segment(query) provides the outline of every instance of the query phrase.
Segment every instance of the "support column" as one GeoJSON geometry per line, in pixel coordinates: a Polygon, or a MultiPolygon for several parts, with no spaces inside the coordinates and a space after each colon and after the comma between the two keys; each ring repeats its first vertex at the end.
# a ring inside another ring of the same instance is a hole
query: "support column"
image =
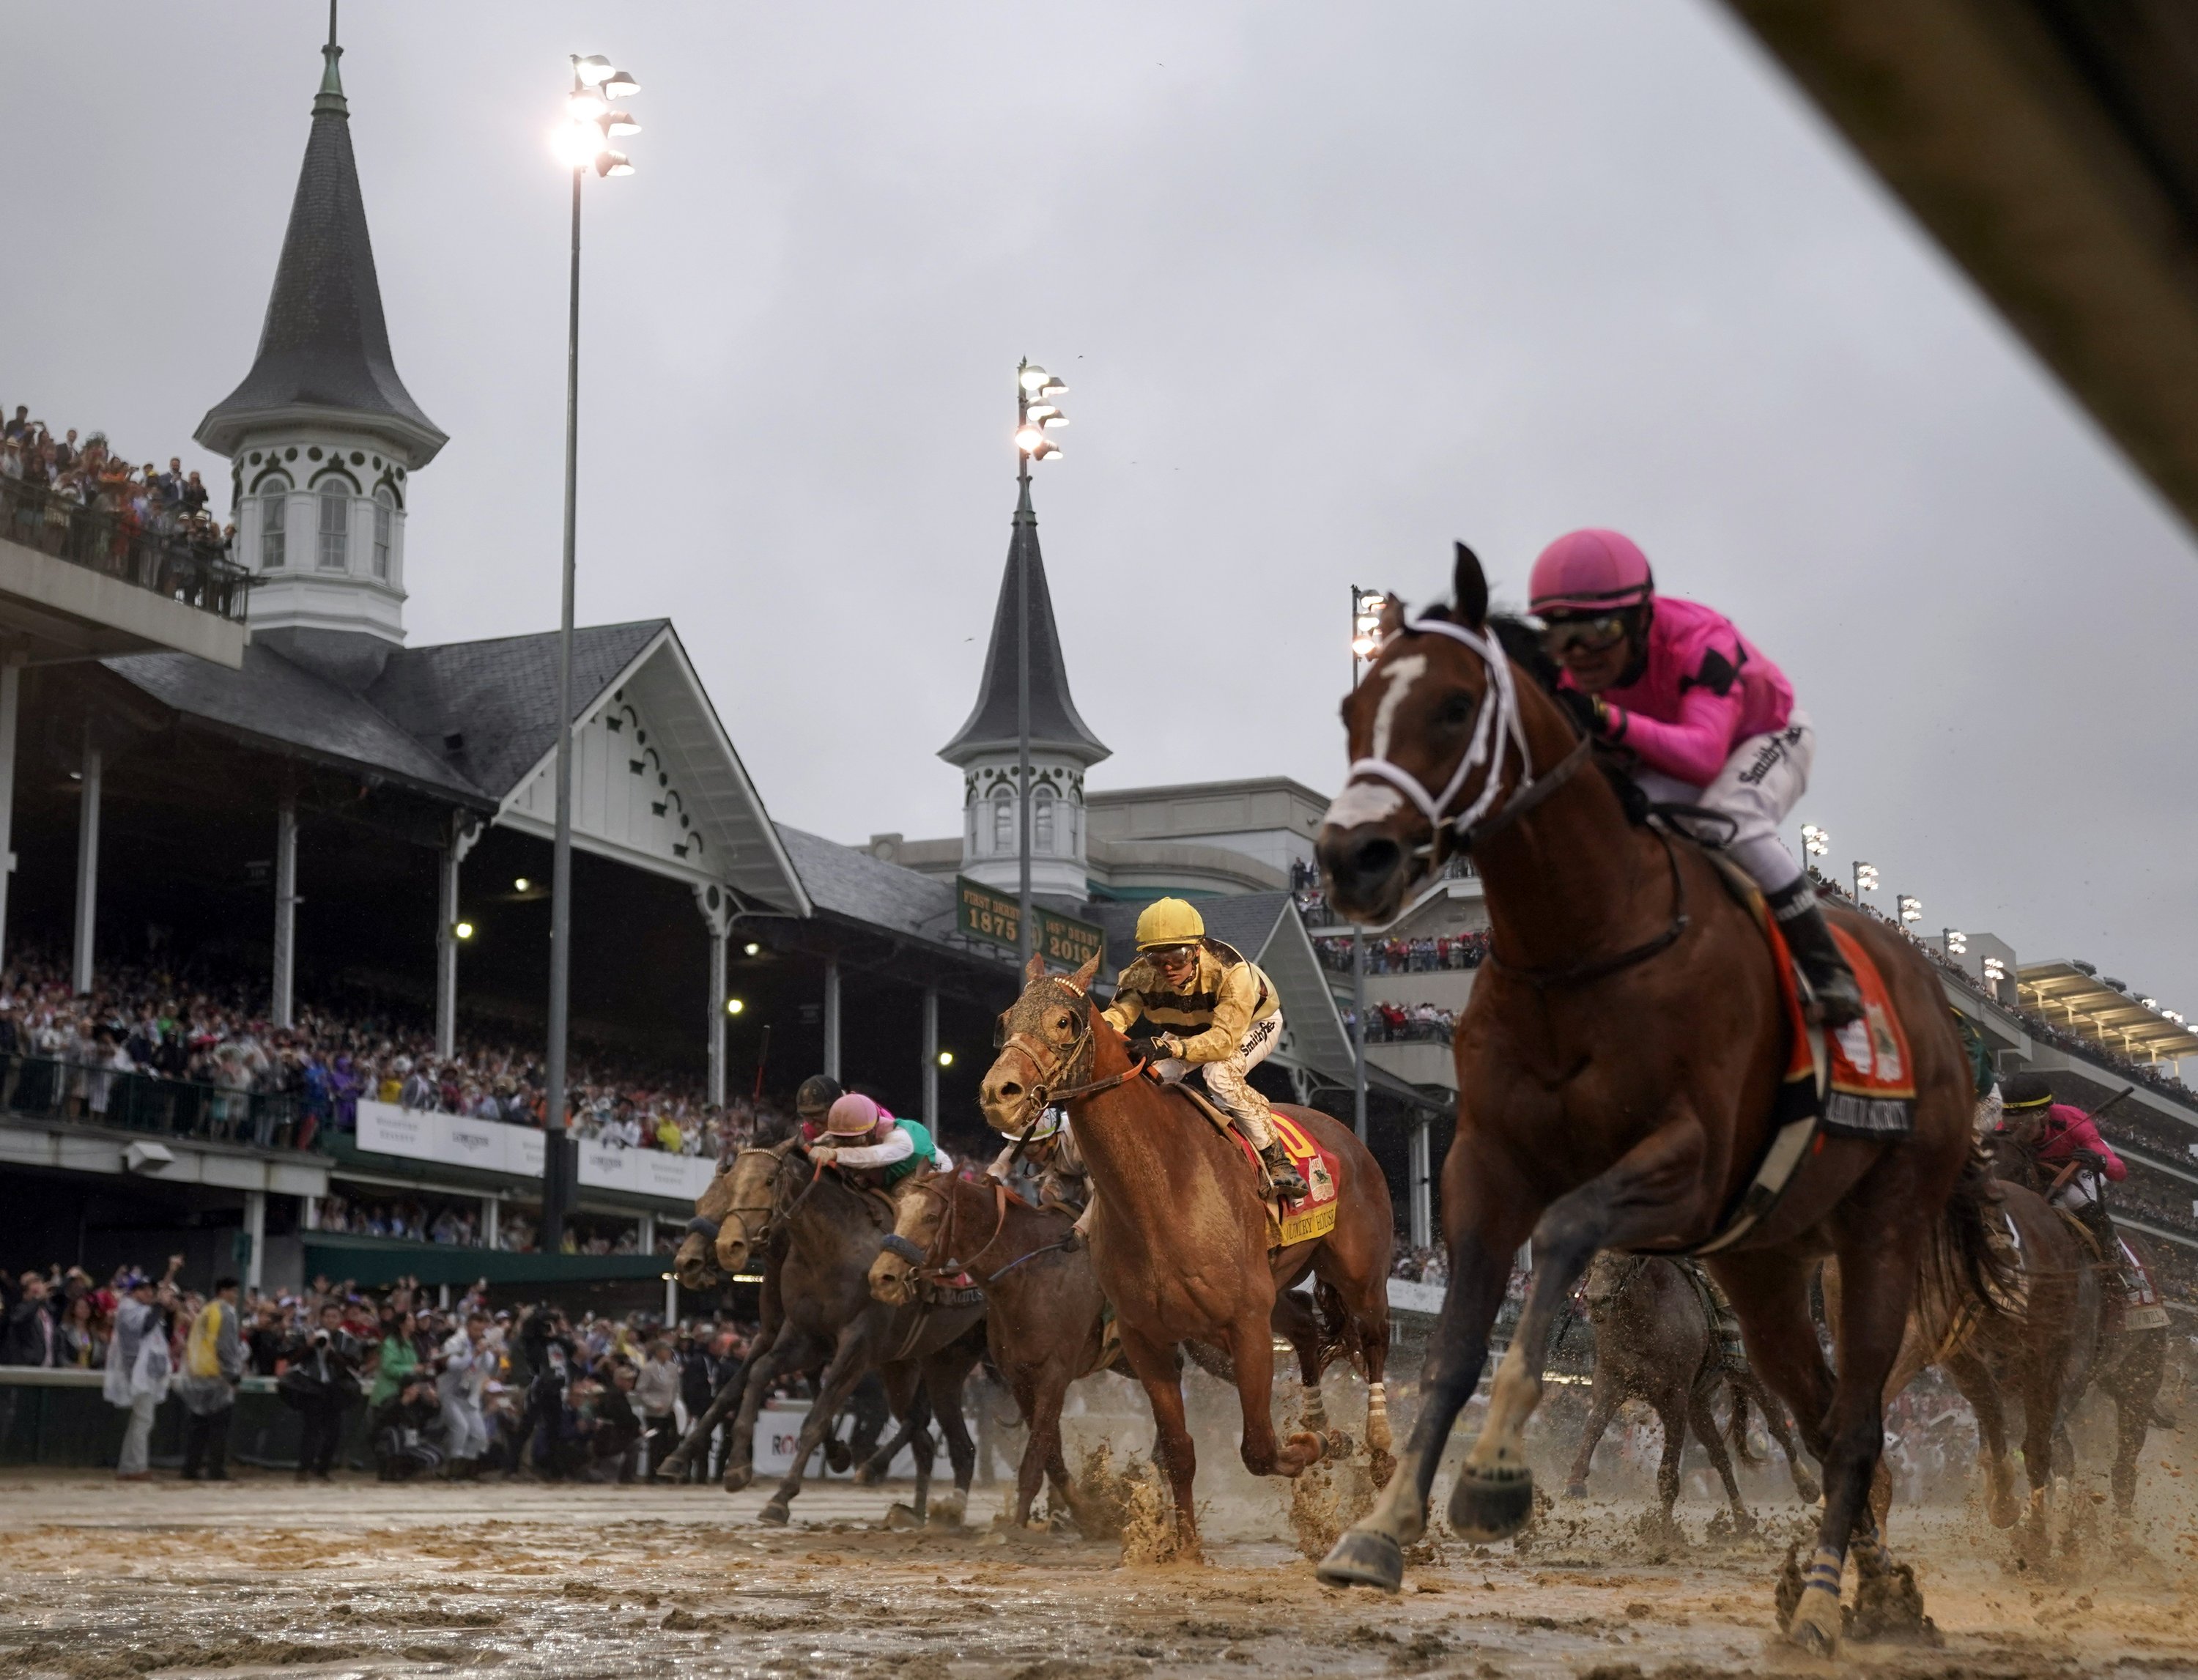
{"type": "Polygon", "coordinates": [[[922,997],[922,1122],[935,1138],[939,1125],[939,1076],[938,991],[935,986],[926,986],[922,997]]]}
{"type": "Polygon", "coordinates": [[[9,887],[16,863],[12,846],[12,813],[21,666],[12,662],[0,666],[0,962],[5,959],[9,887]]]}
{"type": "Polygon", "coordinates": [[[637,1236],[638,1250],[641,1253],[653,1255],[655,1251],[655,1241],[657,1232],[657,1218],[654,1211],[644,1211],[639,1215],[637,1236]]]}
{"type": "Polygon", "coordinates": [[[242,1282],[246,1292],[255,1292],[262,1287],[265,1265],[266,1194],[264,1190],[247,1190],[245,1196],[244,1233],[249,1247],[242,1282]]]}
{"type": "Polygon", "coordinates": [[[1352,930],[1352,1042],[1354,1058],[1354,1130],[1360,1142],[1368,1140],[1368,1080],[1365,1042],[1365,952],[1364,927],[1355,927],[1352,930]]]}
{"type": "Polygon", "coordinates": [[[1417,1119],[1410,1135],[1409,1176],[1410,1183],[1410,1228],[1411,1245],[1416,1249],[1431,1247],[1434,1239],[1432,1212],[1431,1120],[1423,1114],[1417,1119]]]}
{"type": "Polygon", "coordinates": [[[480,1224],[480,1233],[482,1247],[488,1249],[497,1248],[500,1240],[500,1197],[493,1194],[482,1195],[480,1224]]]}
{"type": "Polygon", "coordinates": [[[306,1231],[316,1231],[320,1229],[321,1198],[314,1195],[300,1196],[300,1227],[306,1231]]]}
{"type": "Polygon", "coordinates": [[[483,830],[480,820],[452,813],[446,841],[438,858],[438,933],[435,996],[437,1055],[445,1060],[454,1055],[459,942],[455,930],[460,916],[460,870],[462,863],[483,830]]]}
{"type": "Polygon", "coordinates": [[[102,793],[102,758],[87,723],[80,771],[80,811],[72,979],[73,990],[80,996],[92,990],[102,793]]]}
{"type": "Polygon", "coordinates": [[[278,805],[275,864],[275,916],[270,1016],[272,1025],[280,1030],[294,1026],[296,885],[297,813],[295,795],[285,791],[278,805]]]}
{"type": "Polygon", "coordinates": [[[730,890],[715,884],[695,887],[694,894],[710,940],[709,992],[706,1007],[707,1102],[720,1107],[726,1101],[727,1075],[726,1050],[728,973],[728,945],[736,915],[730,890]]]}
{"type": "Polygon", "coordinates": [[[841,999],[840,968],[835,960],[828,960],[825,965],[823,1011],[823,1073],[836,1080],[841,1076],[841,999]]]}

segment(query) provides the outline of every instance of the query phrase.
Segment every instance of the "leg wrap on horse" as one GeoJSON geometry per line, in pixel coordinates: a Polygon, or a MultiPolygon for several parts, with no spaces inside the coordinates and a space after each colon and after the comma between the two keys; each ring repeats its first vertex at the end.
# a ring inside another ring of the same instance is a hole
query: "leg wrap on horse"
{"type": "Polygon", "coordinates": [[[1385,1382],[1377,1381],[1369,1384],[1367,1434],[1369,1445],[1375,1450],[1388,1451],[1393,1445],[1388,1418],[1385,1382]]]}

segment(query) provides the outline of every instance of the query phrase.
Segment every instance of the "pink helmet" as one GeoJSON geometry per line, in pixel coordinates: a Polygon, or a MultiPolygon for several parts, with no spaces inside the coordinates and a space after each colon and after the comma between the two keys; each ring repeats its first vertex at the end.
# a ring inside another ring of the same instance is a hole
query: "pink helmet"
{"type": "Polygon", "coordinates": [[[1642,603],[1654,592],[1653,574],[1646,555],[1631,539],[1614,531],[1589,528],[1569,532],[1549,544],[1537,559],[1530,580],[1530,610],[1536,613],[1614,611],[1642,603]]]}
{"type": "Polygon", "coordinates": [[[839,1097],[832,1105],[827,1117],[826,1133],[834,1137],[866,1136],[875,1129],[881,1117],[881,1110],[874,1100],[858,1093],[848,1093],[839,1097]]]}

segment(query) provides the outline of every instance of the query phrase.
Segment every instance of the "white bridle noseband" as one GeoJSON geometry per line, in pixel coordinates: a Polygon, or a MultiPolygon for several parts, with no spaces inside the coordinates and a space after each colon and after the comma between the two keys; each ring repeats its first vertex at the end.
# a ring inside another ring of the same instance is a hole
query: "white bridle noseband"
{"type": "Polygon", "coordinates": [[[1426,816],[1435,834],[1421,854],[1431,860],[1442,828],[1451,826],[1462,841],[1469,841],[1473,829],[1487,814],[1502,790],[1501,768],[1505,745],[1516,744],[1521,775],[1515,793],[1523,794],[1534,785],[1531,753],[1526,742],[1509,662],[1500,646],[1485,636],[1445,619],[1417,618],[1404,624],[1409,633],[1444,635],[1466,647],[1481,660],[1490,676],[1488,702],[1482,706],[1470,742],[1439,797],[1432,794],[1418,777],[1380,753],[1354,761],[1347,770],[1346,787],[1369,776],[1385,781],[1404,794],[1426,816]],[[1446,814],[1475,769],[1486,766],[1487,773],[1482,788],[1471,804],[1452,819],[1446,814]]]}

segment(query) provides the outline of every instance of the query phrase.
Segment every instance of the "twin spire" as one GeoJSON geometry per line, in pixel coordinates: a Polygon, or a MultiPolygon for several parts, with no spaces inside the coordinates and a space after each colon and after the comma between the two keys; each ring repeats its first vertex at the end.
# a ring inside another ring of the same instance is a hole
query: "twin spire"
{"type": "Polygon", "coordinates": [[[351,141],[347,106],[340,79],[335,0],[331,0],[329,36],[309,138],[254,363],[239,387],[208,412],[194,435],[203,446],[230,456],[251,433],[300,423],[337,426],[380,437],[410,469],[430,462],[447,439],[412,399],[394,368],[351,141]]]}

